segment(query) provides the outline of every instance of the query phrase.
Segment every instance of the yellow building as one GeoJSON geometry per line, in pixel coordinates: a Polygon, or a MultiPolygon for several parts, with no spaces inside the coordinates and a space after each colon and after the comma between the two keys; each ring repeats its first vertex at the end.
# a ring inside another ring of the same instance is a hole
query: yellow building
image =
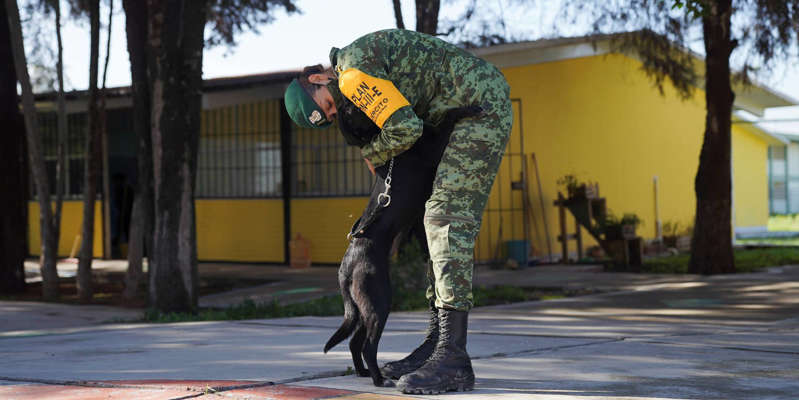
{"type": "MultiPolygon", "coordinates": [[[[610,52],[606,43],[593,44],[586,38],[576,38],[510,44],[478,49],[473,52],[500,67],[510,84],[515,116],[511,139],[491,195],[476,248],[476,258],[484,262],[501,256],[505,242],[528,239],[535,255],[559,254],[557,208],[558,178],[571,174],[583,181],[597,182],[609,208],[617,214],[635,213],[644,221],[639,233],[646,239],[657,238],[662,223],[691,226],[695,207],[693,184],[704,130],[704,92],[698,87],[693,100],[681,101],[669,87],[662,97],[635,57],[610,52]],[[527,193],[520,189],[523,175],[527,177],[527,193]]],[[[205,83],[196,197],[199,260],[287,263],[290,240],[300,235],[308,241],[314,263],[338,263],[346,247],[346,234],[365,206],[372,181],[357,149],[348,147],[334,128],[321,131],[301,129],[291,124],[281,104],[282,92],[296,71],[210,80],[205,83]]],[[[102,213],[102,201],[97,206],[99,228],[94,255],[107,257],[124,255],[125,229],[129,212],[131,183],[135,182],[135,146],[130,123],[130,100],[124,87],[109,102],[109,183],[108,209],[117,211],[102,213]]],[[[750,124],[733,124],[733,224],[736,230],[759,229],[767,225],[769,209],[768,147],[784,141],[750,124]]],[[[59,254],[67,255],[79,230],[80,208],[80,144],[71,155],[69,191],[73,196],[66,208],[59,254]]],[[[791,101],[760,86],[736,89],[736,108],[760,115],[765,108],[794,105],[791,101]]],[[[30,202],[30,253],[38,253],[38,205],[30,202]]],[[[74,100],[69,108],[76,133],[85,125],[85,104],[74,100]]],[[[53,115],[44,113],[41,120],[54,131],[53,115]]],[[[568,216],[567,226],[573,230],[574,223],[568,216]]],[[[586,236],[584,246],[593,244],[586,236]]]]}

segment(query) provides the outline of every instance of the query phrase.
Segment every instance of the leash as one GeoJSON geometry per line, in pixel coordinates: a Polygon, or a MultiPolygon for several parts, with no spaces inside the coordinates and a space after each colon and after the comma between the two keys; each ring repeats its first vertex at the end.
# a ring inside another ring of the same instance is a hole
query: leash
{"type": "MultiPolygon", "coordinates": [[[[393,157],[389,164],[389,169],[384,182],[386,186],[384,192],[380,193],[377,198],[377,205],[384,208],[388,207],[391,202],[391,197],[390,192],[394,162],[393,157]],[[385,199],[385,204],[382,204],[383,199],[385,199]]],[[[378,209],[374,209],[371,214],[367,216],[366,220],[362,223],[361,218],[358,219],[352,229],[347,235],[347,240],[350,242],[356,237],[363,233],[366,228],[374,219],[378,209]]]]}
{"type": "Polygon", "coordinates": [[[384,192],[379,194],[377,199],[377,203],[383,207],[388,207],[391,202],[391,197],[389,193],[390,191],[392,178],[392,174],[394,163],[393,157],[390,161],[389,168],[387,175],[384,182],[386,187],[384,192]],[[381,204],[381,198],[386,200],[385,204],[381,204]]]}

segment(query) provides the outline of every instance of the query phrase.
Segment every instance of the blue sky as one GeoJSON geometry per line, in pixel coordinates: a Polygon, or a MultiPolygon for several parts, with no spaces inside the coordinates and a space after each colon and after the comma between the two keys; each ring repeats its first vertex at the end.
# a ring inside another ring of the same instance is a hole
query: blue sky
{"type": "MultiPolygon", "coordinates": [[[[204,77],[209,78],[250,74],[293,69],[317,63],[326,63],[330,47],[342,47],[364,34],[376,30],[396,27],[391,0],[299,0],[298,4],[304,14],[288,16],[281,12],[276,14],[276,22],[259,28],[260,34],[244,33],[237,38],[238,46],[232,48],[220,47],[205,50],[203,63],[204,77]]],[[[544,9],[514,5],[515,1],[505,0],[484,0],[482,12],[504,17],[507,22],[507,31],[519,37],[532,38],[551,36],[555,29],[553,25],[560,0],[541,1],[551,6],[544,9]]],[[[64,27],[65,69],[68,88],[85,89],[88,81],[89,35],[87,23],[77,24],[71,22],[64,27]]],[[[108,81],[110,87],[127,85],[131,82],[125,38],[124,21],[120,0],[116,0],[108,81]]],[[[773,76],[760,80],[769,87],[799,102],[799,69],[794,62],[779,65],[773,76]]],[[[454,18],[459,15],[467,0],[442,1],[441,19],[454,18]]],[[[764,118],[768,120],[781,119],[799,119],[799,107],[768,110],[764,118]]],[[[799,134],[799,122],[768,124],[764,126],[773,131],[799,134]]],[[[414,27],[414,0],[401,0],[406,26],[414,27]]],[[[105,32],[101,40],[101,61],[105,56],[105,32]]],[[[583,35],[578,26],[566,34],[583,35]]],[[[108,11],[103,11],[104,22],[108,11]]]]}

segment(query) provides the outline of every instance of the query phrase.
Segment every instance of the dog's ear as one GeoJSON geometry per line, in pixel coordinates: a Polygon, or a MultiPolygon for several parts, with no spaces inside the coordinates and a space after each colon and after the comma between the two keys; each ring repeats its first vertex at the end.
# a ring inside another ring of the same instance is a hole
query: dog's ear
{"type": "Polygon", "coordinates": [[[340,131],[349,145],[361,147],[369,143],[376,135],[380,133],[380,129],[359,109],[352,102],[345,100],[342,105],[337,104],[337,122],[340,131]]]}

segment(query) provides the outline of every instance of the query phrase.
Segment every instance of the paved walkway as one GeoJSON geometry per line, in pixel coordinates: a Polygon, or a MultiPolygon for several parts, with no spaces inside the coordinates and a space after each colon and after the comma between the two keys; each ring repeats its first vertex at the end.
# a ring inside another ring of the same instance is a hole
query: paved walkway
{"type": "MultiPolygon", "coordinates": [[[[300,399],[323,398],[358,399],[424,398],[481,399],[799,399],[799,266],[775,268],[763,273],[710,277],[602,273],[590,268],[537,267],[516,271],[478,271],[477,282],[513,282],[522,285],[599,288],[613,292],[567,299],[478,308],[471,313],[468,350],[472,356],[477,377],[476,391],[438,396],[404,396],[391,388],[373,388],[370,379],[346,375],[352,361],[344,343],[325,355],[320,348],[340,322],[340,317],[305,317],[285,319],[169,324],[93,324],[33,330],[7,328],[6,320],[26,319],[27,305],[0,301],[0,399],[105,399],[109,398],[164,399],[300,399]],[[13,315],[1,310],[17,306],[13,315]]],[[[380,363],[403,356],[421,340],[426,323],[424,313],[395,313],[390,316],[379,354],[380,363]]]]}

